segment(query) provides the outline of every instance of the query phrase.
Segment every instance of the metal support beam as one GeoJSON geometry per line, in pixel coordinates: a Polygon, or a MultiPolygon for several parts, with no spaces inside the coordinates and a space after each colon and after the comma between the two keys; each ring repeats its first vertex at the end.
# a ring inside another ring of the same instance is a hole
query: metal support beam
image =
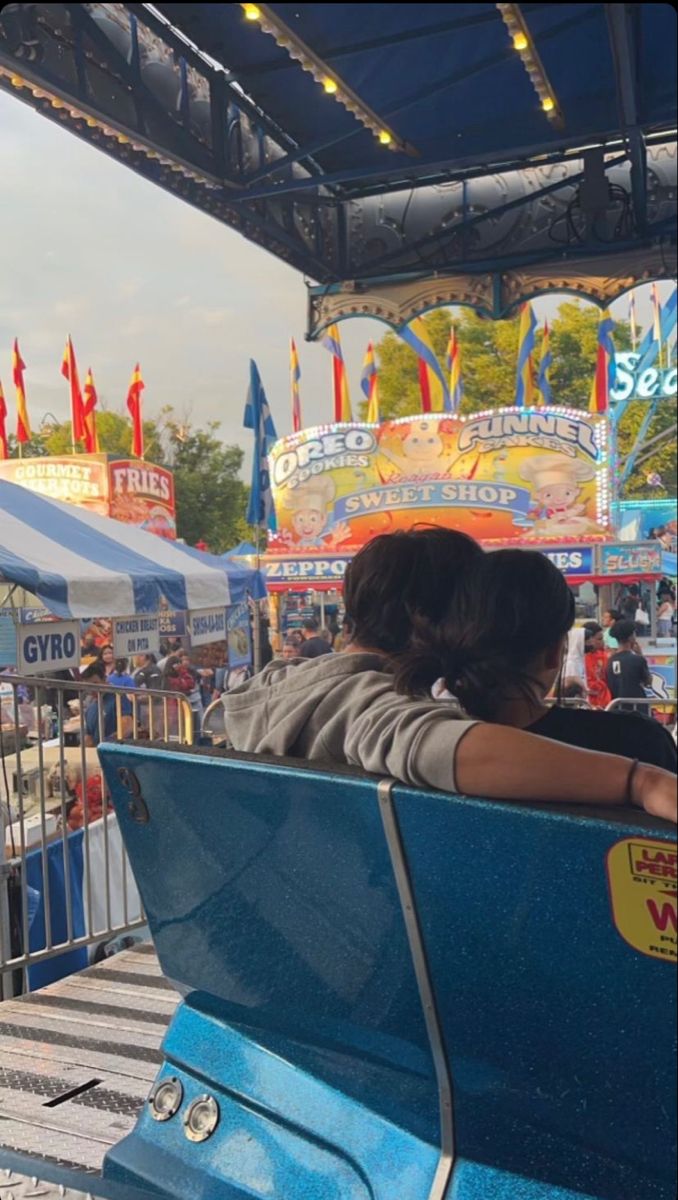
{"type": "Polygon", "coordinates": [[[631,451],[625,460],[621,475],[620,490],[624,486],[635,467],[640,452],[643,448],[646,435],[658,408],[659,400],[655,399],[649,406],[639,429],[631,451]]]}
{"type": "Polygon", "coordinates": [[[671,440],[675,440],[678,426],[675,424],[663,431],[646,442],[643,448],[643,452],[636,458],[634,465],[637,468],[654,455],[657,451],[662,443],[671,440]]]}
{"type": "Polygon", "coordinates": [[[621,129],[628,141],[631,164],[631,188],[635,220],[639,233],[644,234],[647,224],[647,165],[644,141],[639,124],[638,94],[639,69],[637,32],[639,15],[636,10],[637,6],[632,4],[606,3],[605,8],[617,89],[617,106],[621,129]]]}

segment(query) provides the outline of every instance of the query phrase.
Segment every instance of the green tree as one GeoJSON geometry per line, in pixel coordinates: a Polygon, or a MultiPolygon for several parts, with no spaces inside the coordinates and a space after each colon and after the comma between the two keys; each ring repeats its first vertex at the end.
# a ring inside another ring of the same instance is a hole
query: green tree
{"type": "MultiPolygon", "coordinates": [[[[425,316],[424,321],[440,363],[444,367],[451,323],[455,325],[460,348],[464,389],[462,412],[470,412],[510,405],[515,395],[519,324],[518,313],[506,320],[494,321],[482,318],[468,308],[457,315],[446,309],[439,309],[425,316]]],[[[588,407],[596,357],[599,314],[593,306],[567,301],[559,306],[558,314],[551,325],[551,349],[553,360],[550,377],[554,398],[559,405],[584,409],[588,407]]],[[[395,333],[388,332],[377,345],[381,410],[385,418],[420,412],[420,402],[417,356],[395,333]]],[[[615,344],[619,350],[631,347],[628,326],[623,322],[615,326],[615,344]]],[[[537,332],[535,364],[540,360],[542,329],[537,332]]]]}
{"type": "Polygon", "coordinates": [[[252,535],[245,521],[247,490],[239,476],[244,455],[240,447],[223,445],[217,436],[218,422],[212,422],[203,430],[194,431],[178,423],[167,413],[166,433],[168,444],[167,464],[174,472],[178,535],[191,545],[204,540],[212,553],[220,553],[252,535]]]}
{"type": "Polygon", "coordinates": [[[10,458],[29,457],[44,457],[48,452],[45,446],[44,437],[42,432],[36,432],[27,443],[20,444],[15,435],[10,433],[8,437],[8,449],[10,458]]]}
{"type": "MultiPolygon", "coordinates": [[[[131,456],[132,429],[130,419],[112,411],[99,411],[97,415],[97,431],[101,452],[113,454],[123,459],[131,456]]],[[[52,426],[44,431],[43,440],[46,448],[44,452],[51,455],[72,454],[71,422],[67,421],[55,426],[52,426]]],[[[162,463],[164,455],[162,444],[162,427],[151,421],[143,421],[146,457],[152,462],[162,463]]]]}

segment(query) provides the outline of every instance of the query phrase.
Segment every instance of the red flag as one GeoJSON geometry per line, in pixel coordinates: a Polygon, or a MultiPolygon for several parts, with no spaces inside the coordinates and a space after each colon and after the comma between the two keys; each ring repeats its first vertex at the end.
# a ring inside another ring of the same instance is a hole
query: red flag
{"type": "Polygon", "coordinates": [[[431,404],[431,397],[429,375],[427,365],[423,358],[419,358],[418,363],[420,388],[422,407],[422,413],[429,413],[432,411],[431,404]]]}
{"type": "Polygon", "coordinates": [[[127,397],[127,407],[132,419],[133,433],[132,453],[137,457],[144,458],[144,440],[141,407],[141,394],[145,386],[141,375],[139,363],[137,363],[130,382],[127,397]]]}
{"type": "Polygon", "coordinates": [[[608,373],[607,357],[603,346],[599,344],[597,350],[596,366],[590,398],[589,409],[590,413],[605,413],[607,409],[608,373]]]}
{"type": "Polygon", "coordinates": [[[0,459],[7,459],[9,455],[6,425],[7,409],[1,381],[0,382],[0,459]]]}
{"type": "Polygon", "coordinates": [[[98,398],[91,369],[89,367],[84,388],[83,413],[85,432],[85,448],[87,453],[98,453],[100,448],[98,438],[96,424],[96,407],[98,398]]]}
{"type": "Polygon", "coordinates": [[[31,437],[31,432],[27,409],[25,389],[23,377],[25,366],[20,354],[17,338],[14,342],[12,363],[13,377],[16,393],[17,415],[17,439],[20,444],[28,442],[31,437]]]}
{"type": "Polygon", "coordinates": [[[290,375],[292,410],[292,423],[294,432],[300,432],[302,425],[302,421],[299,382],[301,374],[300,366],[295,342],[293,338],[290,343],[290,375]]]}
{"type": "Polygon", "coordinates": [[[86,430],[85,426],[83,402],[74,350],[70,336],[68,336],[61,367],[62,376],[70,383],[72,439],[74,445],[86,439],[86,430]]]}

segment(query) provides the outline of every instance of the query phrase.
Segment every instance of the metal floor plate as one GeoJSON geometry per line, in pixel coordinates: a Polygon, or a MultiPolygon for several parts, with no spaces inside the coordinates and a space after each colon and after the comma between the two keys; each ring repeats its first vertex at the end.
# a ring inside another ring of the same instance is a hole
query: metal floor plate
{"type": "MultiPolygon", "coordinates": [[[[152,945],[142,944],[33,994],[0,1003],[0,1148],[42,1156],[50,1162],[98,1174],[106,1151],[131,1130],[161,1061],[160,1044],[180,997],[163,977],[152,945]]],[[[0,1200],[61,1195],[51,1184],[39,1184],[47,1190],[30,1192],[8,1183],[0,1170],[0,1200]]],[[[66,1193],[68,1200],[81,1194],[75,1191],[66,1193]]]]}
{"type": "Polygon", "coordinates": [[[11,1171],[0,1170],[0,1200],[97,1200],[96,1193],[65,1188],[61,1185],[43,1181],[11,1171]]]}

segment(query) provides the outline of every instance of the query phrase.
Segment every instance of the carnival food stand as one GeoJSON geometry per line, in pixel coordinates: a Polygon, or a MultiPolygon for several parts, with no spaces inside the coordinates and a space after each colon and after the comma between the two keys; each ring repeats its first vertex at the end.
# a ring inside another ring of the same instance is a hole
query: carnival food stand
{"type": "Polygon", "coordinates": [[[165,468],[140,459],[125,459],[112,454],[82,454],[0,460],[0,478],[19,485],[47,498],[75,505],[93,513],[113,518],[169,539],[176,539],[176,519],[173,474],[165,468]]]}
{"type": "MultiPolygon", "coordinates": [[[[37,906],[24,926],[24,953],[38,959],[30,970],[30,985],[35,988],[85,965],[96,930],[142,920],[136,892],[122,848],[116,819],[109,810],[96,747],[85,744],[82,702],[113,692],[119,736],[122,690],[77,683],[81,659],[81,632],[90,626],[93,613],[107,623],[116,654],[124,657],[159,652],[161,629],[181,627],[193,646],[204,647],[227,638],[252,600],[267,594],[260,573],[74,506],[48,499],[34,490],[0,479],[0,586],[3,641],[0,668],[0,853],[6,855],[10,876],[18,881],[21,911],[28,914],[31,895],[37,906]],[[27,748],[33,708],[21,693],[33,690],[41,717],[33,734],[34,746],[27,748]],[[65,939],[69,950],[57,958],[49,956],[50,945],[65,939]],[[42,702],[53,688],[58,702],[54,712],[42,702]],[[73,688],[77,709],[70,721],[67,697],[73,688]],[[33,608],[15,602],[27,592],[33,597],[33,608]],[[73,724],[78,745],[68,745],[67,732],[73,724]],[[55,671],[73,675],[69,684],[54,678],[55,671]],[[96,884],[97,862],[105,876],[105,886],[96,884]]],[[[143,691],[133,695],[130,733],[159,741],[192,742],[190,713],[182,711],[182,697],[143,691]],[[155,704],[165,709],[153,722],[155,704]]],[[[8,917],[7,874],[0,871],[0,921],[8,917]]]]}

